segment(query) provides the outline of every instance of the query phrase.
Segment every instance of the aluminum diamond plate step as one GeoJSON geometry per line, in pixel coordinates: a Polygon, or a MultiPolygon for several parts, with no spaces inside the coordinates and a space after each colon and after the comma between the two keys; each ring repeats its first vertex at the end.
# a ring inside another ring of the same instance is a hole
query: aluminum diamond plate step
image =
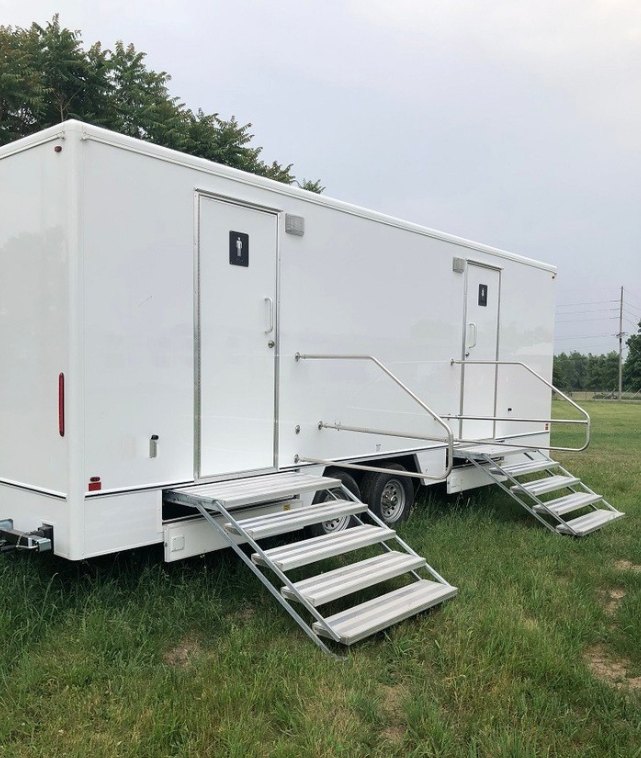
{"type": "Polygon", "coordinates": [[[562,525],[557,526],[557,531],[564,534],[576,534],[576,536],[584,536],[600,528],[605,524],[623,517],[623,513],[617,511],[601,510],[596,510],[583,516],[571,520],[562,525]],[[570,526],[575,531],[571,532],[570,526]]]}
{"type": "Polygon", "coordinates": [[[192,506],[197,502],[206,507],[220,501],[225,508],[230,508],[290,498],[305,492],[315,491],[339,487],[341,482],[337,479],[294,472],[287,472],[201,485],[166,491],[163,498],[167,501],[192,506]]]}
{"type": "Polygon", "coordinates": [[[289,511],[276,512],[238,520],[239,529],[229,522],[223,526],[228,532],[239,535],[246,534],[255,540],[299,530],[305,526],[335,519],[344,516],[362,513],[367,510],[367,505],[359,502],[340,500],[336,500],[299,508],[289,511]]]}
{"type": "Polygon", "coordinates": [[[294,583],[295,593],[287,587],[281,589],[283,596],[291,600],[299,600],[299,595],[315,606],[320,605],[425,566],[425,560],[419,556],[393,551],[392,551],[294,583]]]}
{"type": "MultiPolygon", "coordinates": [[[[340,636],[340,640],[343,644],[350,645],[393,624],[417,614],[456,595],[458,589],[452,586],[428,580],[421,580],[338,613],[325,619],[329,626],[340,636]]],[[[313,624],[313,631],[320,636],[329,636],[324,627],[317,622],[313,624]]]]}
{"type": "Polygon", "coordinates": [[[539,513],[545,513],[546,509],[559,516],[579,509],[598,502],[602,500],[602,496],[594,493],[579,492],[575,492],[568,495],[545,502],[545,508],[538,504],[534,506],[533,510],[539,513]]]}
{"type": "Polygon", "coordinates": [[[265,551],[266,561],[256,553],[252,555],[252,559],[255,564],[268,566],[270,562],[284,572],[319,561],[323,559],[340,555],[364,547],[383,542],[394,537],[394,530],[375,526],[363,525],[348,529],[274,548],[265,551]]]}
{"type": "Polygon", "coordinates": [[[547,460],[539,460],[535,461],[531,461],[515,464],[507,465],[503,465],[499,468],[492,468],[492,473],[497,475],[508,474],[515,477],[538,472],[552,468],[558,465],[557,461],[547,460]]]}
{"type": "Polygon", "coordinates": [[[557,475],[557,476],[548,477],[530,482],[514,485],[510,488],[514,491],[524,491],[537,496],[541,494],[558,490],[581,483],[577,477],[557,475]]]}

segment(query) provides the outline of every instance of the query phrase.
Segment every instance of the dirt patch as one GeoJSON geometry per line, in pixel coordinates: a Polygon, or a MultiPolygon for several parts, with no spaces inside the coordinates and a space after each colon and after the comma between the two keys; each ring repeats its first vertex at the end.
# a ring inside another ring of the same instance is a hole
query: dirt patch
{"type": "Polygon", "coordinates": [[[585,651],[584,656],[585,661],[594,676],[604,682],[618,689],[641,689],[641,677],[629,678],[627,672],[630,666],[630,662],[624,658],[614,658],[606,649],[603,645],[596,645],[585,651]]]}
{"type": "Polygon", "coordinates": [[[189,664],[191,659],[200,651],[200,644],[194,637],[185,637],[179,644],[165,652],[162,657],[165,664],[174,667],[184,668],[189,664]]]}
{"type": "Polygon", "coordinates": [[[390,724],[380,731],[382,737],[392,743],[398,744],[402,741],[407,729],[405,722],[402,702],[406,694],[405,689],[400,685],[386,685],[381,688],[381,709],[385,718],[390,724]]]}
{"type": "Polygon", "coordinates": [[[611,588],[601,593],[603,606],[606,614],[611,617],[615,615],[622,601],[626,594],[625,590],[621,588],[611,588]]]}
{"type": "Polygon", "coordinates": [[[628,571],[636,573],[641,573],[641,565],[635,564],[628,560],[623,559],[615,562],[614,566],[616,570],[623,571],[628,571]]]}
{"type": "Polygon", "coordinates": [[[404,736],[406,732],[406,728],[399,726],[392,726],[386,728],[381,731],[381,737],[387,741],[393,744],[400,744],[403,740],[404,736]]]}
{"type": "Polygon", "coordinates": [[[233,623],[236,622],[245,623],[251,621],[255,615],[256,611],[254,606],[247,605],[231,613],[226,616],[227,620],[233,623]]]}

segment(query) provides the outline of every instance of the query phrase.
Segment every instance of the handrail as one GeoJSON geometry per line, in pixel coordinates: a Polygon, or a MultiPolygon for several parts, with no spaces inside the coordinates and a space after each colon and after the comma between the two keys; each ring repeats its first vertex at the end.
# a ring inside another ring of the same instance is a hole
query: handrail
{"type": "MultiPolygon", "coordinates": [[[[446,431],[446,438],[429,437],[425,436],[421,437],[410,433],[406,438],[420,439],[426,441],[434,441],[446,443],[448,452],[445,471],[438,476],[432,476],[422,473],[421,478],[426,479],[441,480],[449,476],[452,470],[454,441],[452,430],[442,417],[423,401],[377,358],[371,355],[311,354],[296,353],[294,358],[297,362],[301,360],[356,360],[372,362],[420,406],[438,424],[446,431]]],[[[364,428],[327,424],[321,421],[318,429],[327,428],[364,433],[385,434],[393,436],[406,437],[402,433],[386,432],[364,428]]],[[[394,473],[398,475],[399,471],[388,469],[389,473],[394,473]]]]}
{"type": "MultiPolygon", "coordinates": [[[[568,396],[524,362],[516,361],[476,360],[469,360],[451,359],[450,364],[470,365],[519,366],[523,368],[569,403],[584,416],[584,419],[533,419],[490,417],[470,416],[461,415],[453,416],[446,416],[446,418],[477,420],[485,420],[540,423],[557,423],[581,425],[586,427],[586,436],[584,444],[580,447],[542,446],[519,446],[524,448],[529,447],[536,449],[542,447],[546,449],[565,452],[581,452],[589,446],[591,438],[591,419],[586,410],[580,406],[568,396]]],[[[478,444],[490,444],[498,446],[502,444],[508,445],[508,443],[501,443],[497,442],[485,443],[481,441],[459,440],[464,443],[471,442],[478,444]]]]}

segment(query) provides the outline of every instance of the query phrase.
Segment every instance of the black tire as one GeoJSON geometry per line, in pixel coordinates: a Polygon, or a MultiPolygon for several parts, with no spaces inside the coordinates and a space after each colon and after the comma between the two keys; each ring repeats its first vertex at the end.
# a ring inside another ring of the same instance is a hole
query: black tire
{"type": "MultiPolygon", "coordinates": [[[[355,525],[356,522],[352,516],[346,516],[333,521],[310,525],[307,530],[311,536],[322,536],[331,533],[342,531],[355,525]]],[[[360,489],[358,484],[354,477],[346,471],[341,469],[330,468],[325,471],[324,476],[335,478],[340,480],[347,488],[350,492],[360,499],[360,489]]],[[[324,502],[331,499],[330,494],[326,491],[321,491],[316,494],[313,503],[324,502]]]]}
{"type": "MultiPolygon", "coordinates": [[[[415,494],[413,483],[409,477],[387,473],[372,472],[364,475],[361,482],[362,499],[376,515],[388,525],[392,526],[407,520],[414,502],[415,494]]],[[[407,470],[402,465],[393,463],[384,463],[380,466],[402,472],[407,470]]]]}

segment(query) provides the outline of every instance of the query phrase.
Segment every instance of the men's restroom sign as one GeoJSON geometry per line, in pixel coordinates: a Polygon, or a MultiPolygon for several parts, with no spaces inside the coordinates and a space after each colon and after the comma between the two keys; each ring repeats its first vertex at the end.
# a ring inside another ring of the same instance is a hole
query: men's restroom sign
{"type": "Polygon", "coordinates": [[[229,264],[234,265],[248,267],[249,263],[249,235],[245,233],[229,231],[229,264]]]}

